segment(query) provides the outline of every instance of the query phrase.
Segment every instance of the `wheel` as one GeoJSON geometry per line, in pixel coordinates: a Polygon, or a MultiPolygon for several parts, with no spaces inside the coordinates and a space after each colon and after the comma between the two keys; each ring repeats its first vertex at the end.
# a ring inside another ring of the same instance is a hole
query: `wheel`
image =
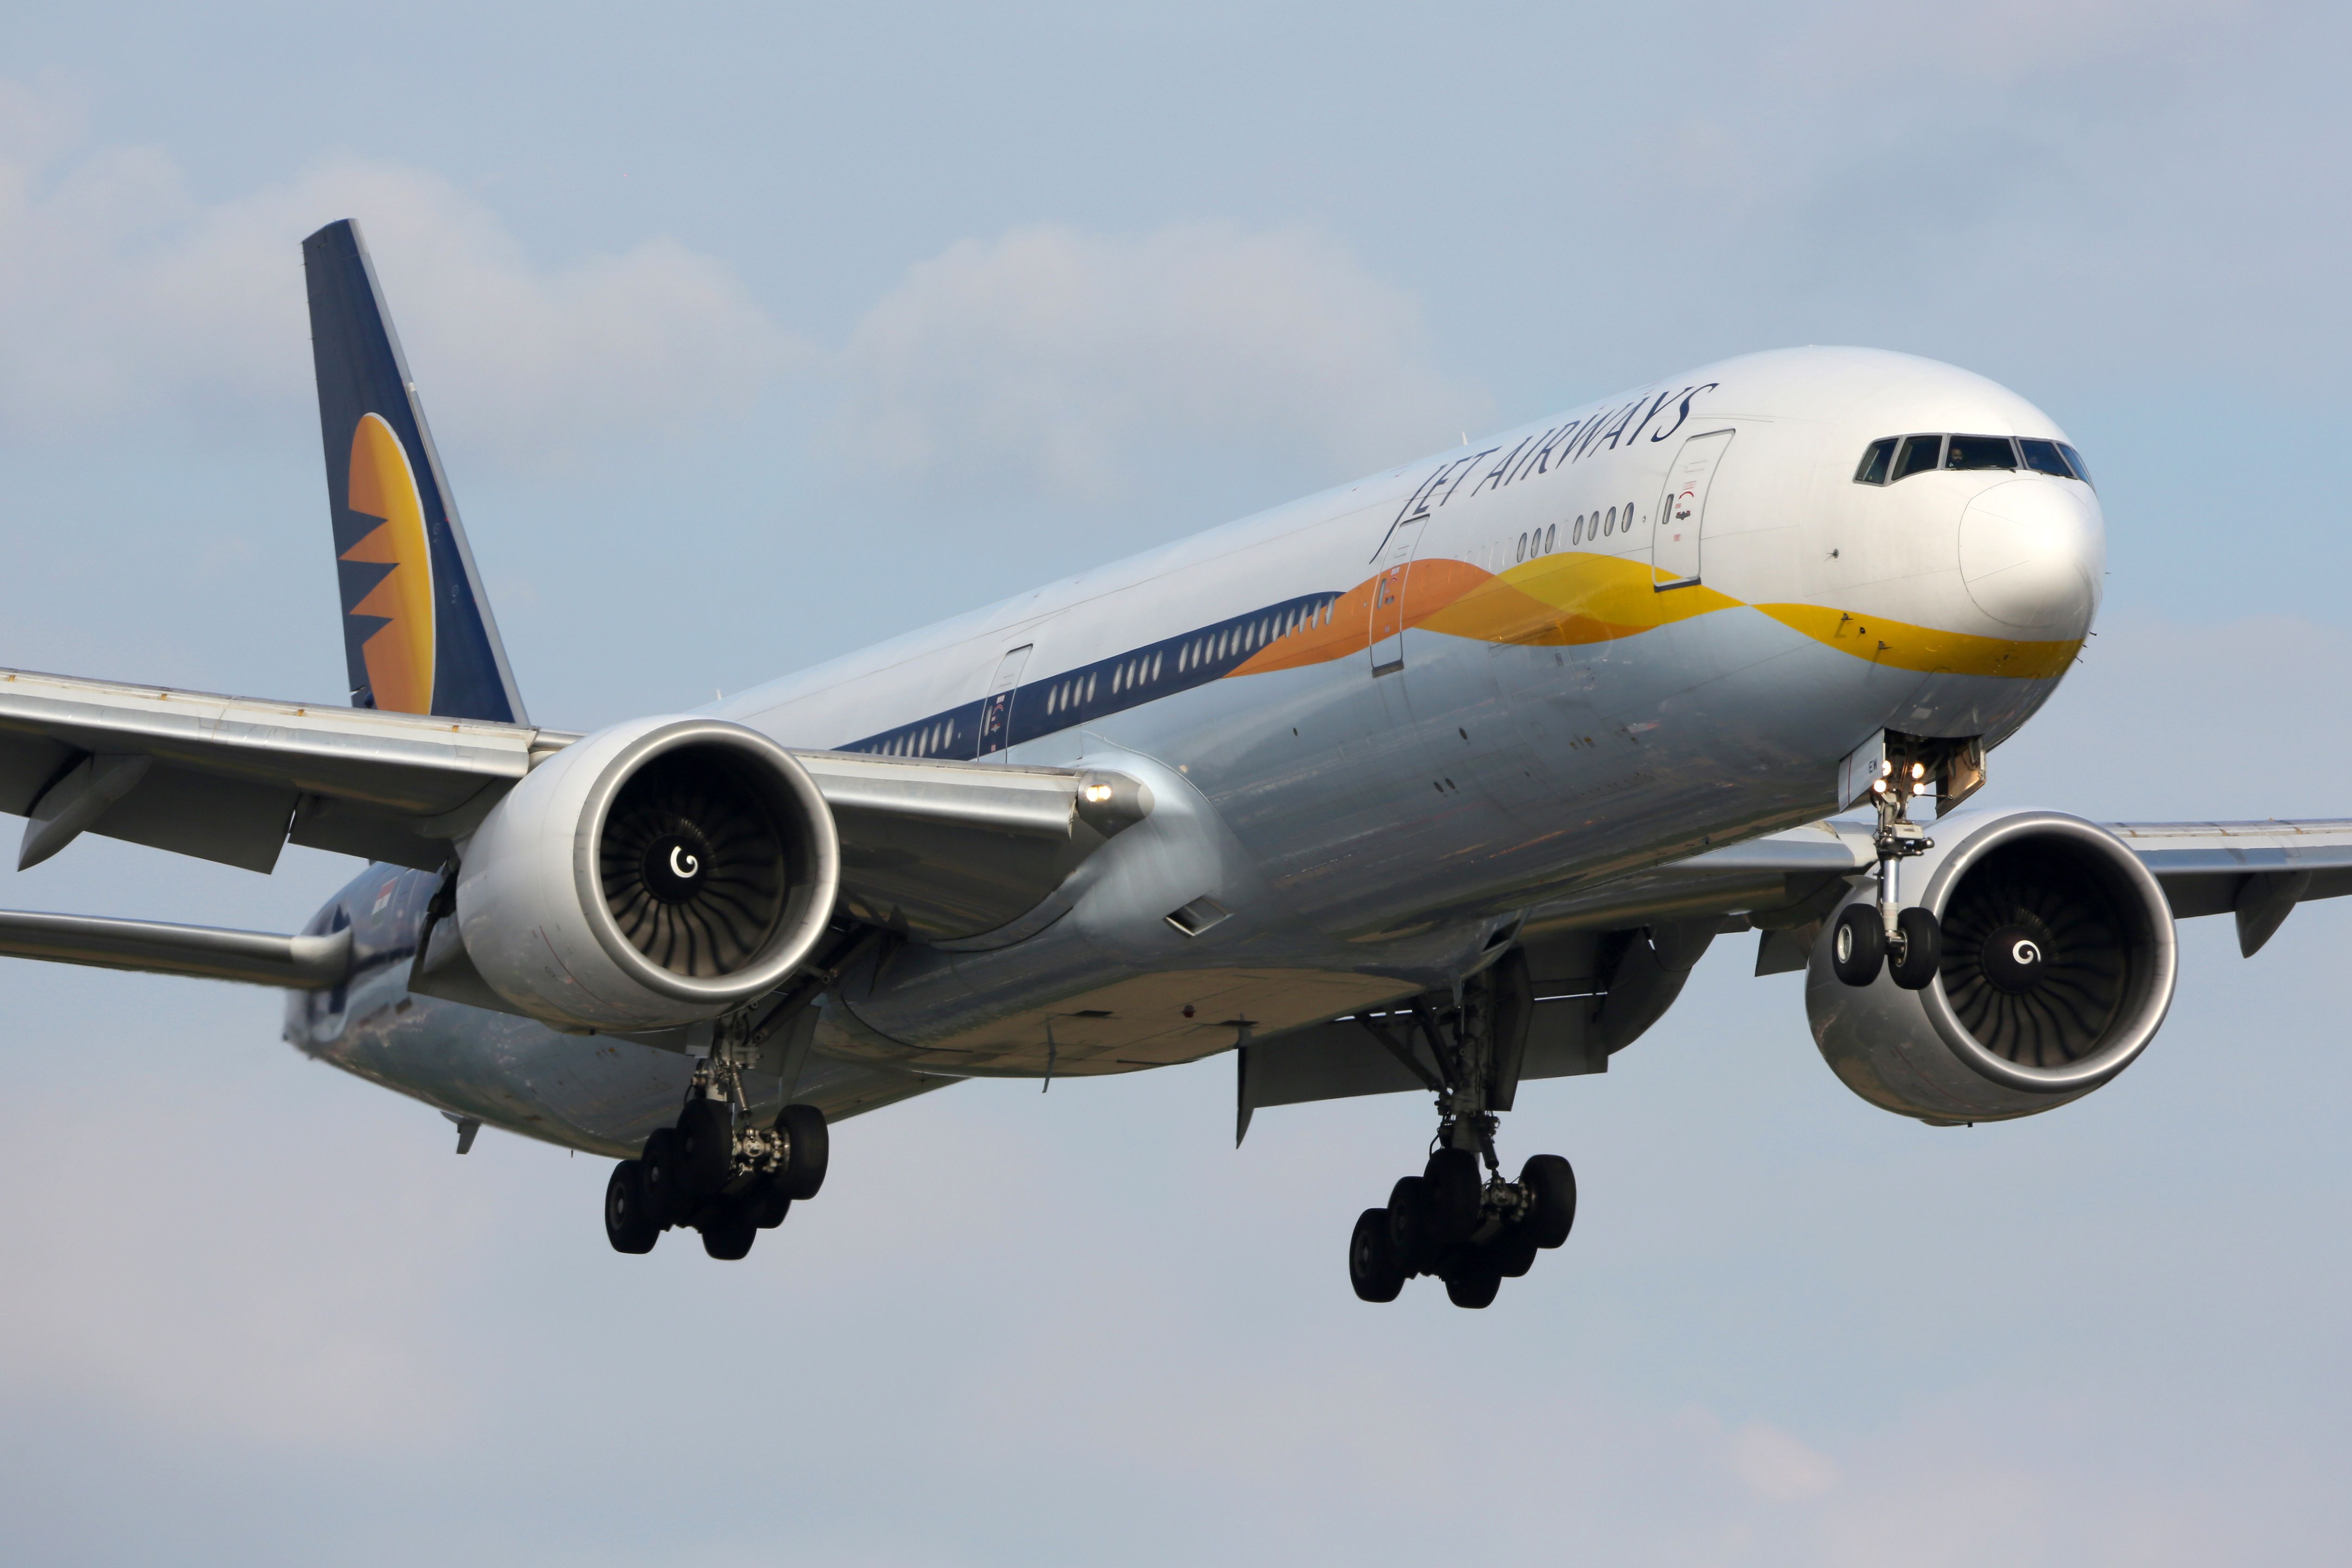
{"type": "Polygon", "coordinates": [[[724,1205],[719,1215],[703,1226],[701,1232],[705,1251],[711,1258],[730,1261],[740,1260],[748,1255],[758,1234],[755,1217],[738,1204],[724,1205]]]}
{"type": "Polygon", "coordinates": [[[696,1202],[719,1192],[732,1175],[734,1147],[731,1106],[721,1100],[697,1098],[686,1106],[677,1125],[683,1190],[696,1202]]]}
{"type": "Polygon", "coordinates": [[[1483,1309],[1491,1304],[1498,1293],[1501,1276],[1490,1268],[1483,1268],[1475,1272],[1458,1274],[1446,1279],[1445,1287],[1449,1300],[1457,1307],[1468,1309],[1483,1309]]]}
{"type": "Polygon", "coordinates": [[[646,1137],[640,1157],[641,1180],[652,1221],[663,1227],[681,1225],[693,1209],[695,1200],[685,1191],[677,1129],[660,1128],[646,1137]]]}
{"type": "Polygon", "coordinates": [[[1354,1226],[1349,1250],[1349,1272],[1357,1297],[1368,1302],[1387,1302],[1396,1300],[1406,1279],[1405,1271],[1398,1260],[1386,1209],[1375,1208],[1364,1210],[1354,1226]]]}
{"type": "Polygon", "coordinates": [[[604,1203],[604,1219],[609,1241],[616,1252],[643,1255],[653,1250],[661,1231],[661,1224],[653,1213],[644,1184],[644,1167],[635,1160],[617,1163],[608,1182],[604,1203]]]}
{"type": "Polygon", "coordinates": [[[1518,1233],[1540,1248],[1556,1248],[1566,1240],[1573,1226],[1577,1204],[1577,1190],[1572,1167],[1564,1157],[1540,1153],[1527,1160],[1518,1181],[1535,1198],[1534,1207],[1519,1221],[1518,1233]]]}
{"type": "Polygon", "coordinates": [[[1886,943],[1883,919],[1874,904],[1857,903],[1847,906],[1838,916],[1833,929],[1832,953],[1833,969],[1839,980],[1851,986],[1867,986],[1876,978],[1884,960],[1886,943]]]}
{"type": "Polygon", "coordinates": [[[1528,1273],[1538,1254],[1538,1245],[1523,1234],[1507,1233],[1494,1239],[1487,1249],[1486,1259],[1500,1278],[1517,1279],[1528,1273]]]}
{"type": "Polygon", "coordinates": [[[1394,1258],[1406,1275],[1425,1271],[1439,1249],[1429,1234],[1424,1180],[1418,1176],[1407,1176],[1395,1183],[1386,1211],[1394,1258]]]}
{"type": "Polygon", "coordinates": [[[775,1128],[785,1135],[788,1152],[784,1168],[780,1173],[784,1194],[788,1199],[805,1200],[816,1195],[825,1178],[829,1157],[829,1134],[825,1118],[818,1107],[803,1104],[787,1105],[778,1116],[775,1128]]]}
{"type": "Polygon", "coordinates": [[[752,1214],[756,1228],[773,1229],[784,1222],[793,1200],[786,1194],[779,1182],[772,1178],[744,1194],[747,1210],[752,1214]]]}
{"type": "Polygon", "coordinates": [[[1935,916],[1926,909],[1914,906],[1901,910],[1898,919],[1898,931],[1904,940],[1900,960],[1890,963],[1889,975],[1898,986],[1913,990],[1926,989],[1938,973],[1940,955],[1940,930],[1935,916]]]}
{"type": "Polygon", "coordinates": [[[1465,1240],[1479,1226],[1482,1189],[1478,1155],[1465,1149],[1441,1149],[1431,1155],[1425,1168],[1423,1197],[1429,1238],[1441,1248],[1465,1240]]]}

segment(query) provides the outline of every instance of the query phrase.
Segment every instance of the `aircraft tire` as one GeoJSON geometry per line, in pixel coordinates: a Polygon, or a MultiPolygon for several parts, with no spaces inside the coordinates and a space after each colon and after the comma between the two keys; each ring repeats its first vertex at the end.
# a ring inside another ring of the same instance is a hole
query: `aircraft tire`
{"type": "Polygon", "coordinates": [[[1427,1214],[1427,1232],[1432,1241],[1441,1248],[1467,1239],[1479,1225],[1482,1185],[1478,1155],[1465,1149],[1444,1148],[1431,1154],[1424,1171],[1423,1204],[1427,1214]]]}
{"type": "Polygon", "coordinates": [[[1901,987],[1913,990],[1923,990],[1936,978],[1940,963],[1940,932],[1938,921],[1929,910],[1915,906],[1902,910],[1898,917],[1898,930],[1905,941],[1901,961],[1889,963],[1890,977],[1901,987]]]}
{"type": "Polygon", "coordinates": [[[732,1109],[724,1101],[698,1098],[688,1103],[677,1123],[680,1187],[689,1203],[697,1203],[719,1192],[731,1176],[733,1159],[732,1109]]]}
{"type": "Polygon", "coordinates": [[[1481,1268],[1475,1270],[1450,1275],[1444,1281],[1448,1298],[1455,1307],[1476,1310],[1489,1306],[1498,1294],[1502,1276],[1489,1268],[1481,1268]]]}
{"type": "Polygon", "coordinates": [[[1839,914],[1832,934],[1832,970],[1843,984],[1853,986],[1866,986],[1875,981],[1885,959],[1886,943],[1883,920],[1875,905],[1859,902],[1848,906],[1839,914]]]}
{"type": "Polygon", "coordinates": [[[1391,1236],[1389,1213],[1385,1208],[1365,1209],[1355,1225],[1349,1246],[1349,1267],[1351,1284],[1360,1300],[1382,1304],[1398,1299],[1407,1276],[1398,1258],[1391,1236]]]}
{"type": "Polygon", "coordinates": [[[604,1204],[604,1217],[608,1238],[614,1250],[625,1254],[641,1255],[652,1251],[663,1228],[651,1205],[645,1188],[643,1166],[633,1160],[617,1163],[608,1183],[604,1204]]]}
{"type": "Polygon", "coordinates": [[[1523,1234],[1514,1231],[1498,1237],[1487,1246],[1486,1259],[1500,1279],[1514,1279],[1524,1277],[1529,1270],[1538,1254],[1538,1245],[1523,1234]]]}
{"type": "Polygon", "coordinates": [[[1572,1229],[1577,1209],[1577,1187],[1570,1162],[1559,1155],[1540,1154],[1529,1158],[1523,1166],[1518,1181],[1535,1198],[1535,1207],[1519,1222],[1519,1232],[1538,1248],[1556,1248],[1564,1243],[1572,1229]]]}
{"type": "Polygon", "coordinates": [[[824,1113],[816,1106],[792,1103],[780,1111],[775,1125],[786,1137],[789,1152],[784,1169],[778,1174],[786,1198],[803,1201],[815,1196],[823,1185],[829,1163],[829,1131],[824,1113]]]}
{"type": "Polygon", "coordinates": [[[721,1207],[720,1214],[702,1226],[701,1234],[706,1253],[714,1259],[729,1261],[740,1260],[747,1256],[756,1239],[759,1228],[754,1216],[738,1204],[729,1203],[721,1207]]]}
{"type": "Polygon", "coordinates": [[[643,1184],[653,1223],[665,1227],[681,1225],[691,1213],[694,1201],[685,1191],[677,1130],[667,1127],[656,1130],[646,1139],[639,1161],[643,1184]]]}
{"type": "Polygon", "coordinates": [[[772,1178],[744,1195],[757,1228],[766,1230],[777,1228],[788,1215],[793,1200],[785,1191],[779,1181],[772,1178]]]}
{"type": "Polygon", "coordinates": [[[1394,1258],[1407,1275],[1426,1271],[1439,1248],[1429,1233],[1423,1177],[1407,1176],[1395,1183],[1386,1209],[1394,1258]]]}

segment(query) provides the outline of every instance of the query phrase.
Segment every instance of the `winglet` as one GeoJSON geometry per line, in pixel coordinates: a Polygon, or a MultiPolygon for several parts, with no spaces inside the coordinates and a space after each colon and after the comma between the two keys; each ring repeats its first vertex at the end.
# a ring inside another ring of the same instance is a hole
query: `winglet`
{"type": "Polygon", "coordinates": [[[512,723],[527,723],[523,705],[367,251],[355,222],[339,219],[303,242],[313,349],[350,681],[353,706],[512,723]]]}

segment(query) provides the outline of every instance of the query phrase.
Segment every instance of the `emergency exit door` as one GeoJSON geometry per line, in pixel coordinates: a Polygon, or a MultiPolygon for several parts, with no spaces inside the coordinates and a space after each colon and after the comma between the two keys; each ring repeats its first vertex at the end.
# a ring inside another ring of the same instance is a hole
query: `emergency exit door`
{"type": "Polygon", "coordinates": [[[1722,459],[1736,433],[1727,429],[1695,435],[1685,441],[1670,468],[1654,533],[1654,564],[1659,576],[1655,585],[1659,591],[1696,584],[1701,580],[1701,550],[1708,495],[1722,459]]]}

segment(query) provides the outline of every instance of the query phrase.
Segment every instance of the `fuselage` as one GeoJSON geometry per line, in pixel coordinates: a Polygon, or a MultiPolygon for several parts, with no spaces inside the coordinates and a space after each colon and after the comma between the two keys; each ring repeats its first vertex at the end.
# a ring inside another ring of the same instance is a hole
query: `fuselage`
{"type": "MultiPolygon", "coordinates": [[[[1733,359],[1262,513],[734,696],[709,710],[796,747],[1119,769],[1150,784],[1153,816],[1098,854],[1045,909],[988,939],[896,949],[826,1000],[816,1040],[841,1109],[897,1098],[945,1075],[1117,1071],[1181,1061],[1458,977],[1499,932],[1551,901],[1646,868],[1834,813],[1838,762],[1877,730],[2000,742],[2045,701],[2089,633],[2103,575],[2103,518],[2062,431],[2025,400],[1972,374],[1899,354],[1810,348],[1733,359]]],[[[624,1151],[673,1112],[685,1060],[671,1049],[556,1036],[526,1020],[406,996],[402,979],[431,879],[373,867],[320,916],[355,924],[366,973],[347,994],[291,1004],[289,1033],[310,1051],[453,1110],[580,1147],[624,1151]]]]}

